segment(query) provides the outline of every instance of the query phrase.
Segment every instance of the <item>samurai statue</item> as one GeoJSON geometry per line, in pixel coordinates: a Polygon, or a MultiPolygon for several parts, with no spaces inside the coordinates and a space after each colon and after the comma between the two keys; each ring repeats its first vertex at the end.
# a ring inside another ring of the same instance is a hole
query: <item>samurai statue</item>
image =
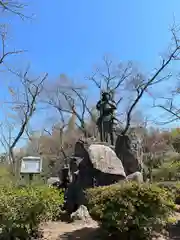
{"type": "Polygon", "coordinates": [[[115,117],[114,116],[114,112],[116,109],[116,105],[115,101],[112,100],[111,97],[110,93],[106,92],[103,92],[101,98],[98,102],[96,106],[96,108],[100,113],[100,115],[97,121],[98,131],[99,129],[100,135],[100,139],[103,143],[103,141],[108,142],[108,138],[110,135],[110,139],[111,145],[114,145],[113,128],[114,121],[115,117]]]}

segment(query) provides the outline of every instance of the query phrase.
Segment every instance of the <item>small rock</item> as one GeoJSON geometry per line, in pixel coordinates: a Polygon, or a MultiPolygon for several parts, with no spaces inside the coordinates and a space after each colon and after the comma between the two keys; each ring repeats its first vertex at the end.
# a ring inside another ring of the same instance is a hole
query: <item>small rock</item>
{"type": "Polygon", "coordinates": [[[137,172],[133,173],[127,176],[126,179],[130,181],[136,181],[138,183],[143,183],[143,176],[141,172],[137,172]]]}
{"type": "Polygon", "coordinates": [[[71,215],[71,219],[75,221],[76,220],[80,220],[87,223],[87,222],[91,222],[93,221],[90,215],[86,206],[82,205],[77,209],[77,211],[72,213],[71,215]]]}

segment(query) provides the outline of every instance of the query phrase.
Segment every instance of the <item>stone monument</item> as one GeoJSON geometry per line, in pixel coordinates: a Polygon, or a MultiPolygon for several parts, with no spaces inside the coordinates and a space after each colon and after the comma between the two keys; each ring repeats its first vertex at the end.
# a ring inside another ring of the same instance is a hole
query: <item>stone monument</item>
{"type": "Polygon", "coordinates": [[[70,176],[66,191],[65,192],[65,202],[64,206],[66,210],[70,215],[78,210],[82,205],[86,205],[85,190],[89,188],[101,186],[105,186],[117,183],[120,181],[134,181],[141,183],[143,180],[141,172],[142,160],[141,158],[142,154],[141,142],[134,131],[129,134],[123,134],[123,131],[118,134],[115,145],[114,147],[113,125],[115,117],[114,116],[114,112],[116,108],[116,104],[110,98],[110,93],[104,92],[101,99],[97,102],[96,108],[101,113],[97,121],[97,125],[99,130],[101,142],[97,142],[87,138],[78,140],[75,145],[74,154],[69,160],[68,165],[69,169],[68,171],[70,176]],[[111,145],[108,142],[109,136],[111,145]]]}

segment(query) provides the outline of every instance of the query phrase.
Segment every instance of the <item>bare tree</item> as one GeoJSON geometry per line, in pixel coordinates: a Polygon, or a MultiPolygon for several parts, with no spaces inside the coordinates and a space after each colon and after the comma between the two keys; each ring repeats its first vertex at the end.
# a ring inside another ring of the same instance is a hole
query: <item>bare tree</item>
{"type": "MultiPolygon", "coordinates": [[[[162,82],[171,78],[173,74],[166,74],[164,73],[165,70],[171,62],[179,60],[180,48],[179,40],[177,37],[177,27],[174,26],[171,31],[172,33],[172,45],[170,49],[168,54],[163,58],[161,63],[159,67],[155,69],[154,74],[150,77],[146,77],[141,73],[133,70],[132,64],[128,65],[121,72],[121,76],[113,75],[110,70],[111,65],[112,67],[112,62],[105,59],[105,64],[107,68],[107,75],[101,74],[101,75],[106,86],[106,90],[113,93],[119,89],[125,89],[123,86],[129,87],[135,93],[136,93],[126,113],[126,120],[124,128],[122,134],[126,134],[130,126],[133,111],[143,96],[148,90],[148,89],[156,84],[162,83],[162,82]],[[112,87],[112,82],[116,79],[116,85],[112,87]],[[162,76],[163,72],[166,76],[162,76]]],[[[168,105],[170,107],[158,106],[164,109],[173,114],[174,117],[179,119],[179,110],[172,104],[172,100],[170,100],[168,105]]],[[[94,82],[99,89],[101,89],[101,82],[95,79],[95,75],[89,79],[94,82]]],[[[122,100],[122,98],[120,97],[117,102],[118,105],[122,100]]]]}
{"type": "Polygon", "coordinates": [[[164,111],[166,120],[164,121],[160,120],[156,121],[155,119],[155,123],[159,125],[163,125],[167,124],[180,120],[180,109],[178,105],[176,100],[179,98],[179,95],[178,90],[176,94],[172,93],[172,95],[168,97],[162,97],[161,99],[161,103],[157,103],[157,100],[154,101],[154,107],[159,108],[164,111]]]}
{"type": "Polygon", "coordinates": [[[16,127],[16,130],[14,134],[15,136],[12,137],[12,141],[9,146],[9,154],[13,167],[15,167],[15,160],[14,153],[13,151],[19,141],[23,136],[24,134],[28,134],[28,125],[30,121],[37,109],[38,101],[41,93],[43,89],[44,83],[47,77],[46,73],[44,77],[39,77],[34,79],[30,79],[28,75],[28,70],[30,69],[28,69],[23,73],[10,71],[14,74],[19,78],[20,82],[20,86],[16,87],[9,87],[9,91],[11,96],[12,101],[6,102],[10,107],[11,112],[14,114],[14,119],[11,119],[12,124],[19,124],[16,127]]]}
{"type": "Polygon", "coordinates": [[[24,52],[25,51],[19,50],[7,50],[6,42],[7,36],[7,32],[6,25],[2,25],[0,26],[0,30],[1,46],[0,61],[0,65],[4,64],[7,58],[14,55],[24,52]]]}
{"type": "MultiPolygon", "coordinates": [[[[163,125],[175,122],[180,120],[180,108],[178,102],[179,97],[180,95],[180,91],[178,86],[175,86],[175,89],[170,92],[168,97],[161,97],[158,99],[154,99],[154,105],[152,105],[156,108],[160,108],[163,112],[165,115],[166,120],[164,121],[160,120],[156,121],[155,120],[156,124],[163,125]]],[[[179,82],[179,79],[178,80],[179,82]]]]}
{"type": "MultiPolygon", "coordinates": [[[[48,144],[42,144],[42,148],[41,152],[46,154],[46,153],[50,154],[54,159],[55,157],[58,161],[62,153],[65,158],[66,156],[64,149],[64,142],[66,141],[65,130],[65,129],[68,125],[68,124],[64,119],[63,114],[61,114],[61,123],[55,124],[54,125],[51,132],[45,129],[44,130],[44,131],[48,136],[49,137],[45,139],[49,141],[48,148],[46,145],[48,144]],[[46,147],[46,151],[45,149],[46,147]]],[[[43,140],[43,137],[42,138],[43,140]]]]}
{"type": "MultiPolygon", "coordinates": [[[[20,157],[22,157],[25,155],[22,155],[22,149],[17,147],[13,147],[15,148],[11,151],[10,152],[11,146],[12,144],[16,136],[15,136],[14,132],[16,131],[16,127],[17,127],[14,123],[10,121],[9,117],[8,117],[1,123],[0,128],[0,142],[1,146],[4,150],[5,154],[4,155],[4,159],[5,163],[9,166],[9,170],[10,169],[12,174],[15,175],[15,171],[19,165],[19,161],[20,157]],[[13,152],[13,154],[14,164],[12,160],[11,152],[13,152]]],[[[21,140],[27,140],[27,138],[26,137],[22,137],[21,140]]]]}
{"type": "MultiPolygon", "coordinates": [[[[11,0],[0,0],[0,11],[3,12],[9,12],[18,16],[23,19],[28,18],[30,18],[27,16],[23,13],[24,9],[27,5],[23,2],[25,1],[11,0]]],[[[0,24],[0,31],[1,45],[0,50],[1,48],[0,57],[0,64],[3,64],[4,62],[9,56],[13,55],[24,52],[20,50],[7,50],[7,43],[6,45],[7,37],[7,25],[5,24],[0,24]]]]}
{"type": "MultiPolygon", "coordinates": [[[[126,64],[113,64],[113,62],[107,58],[104,58],[104,62],[105,68],[103,69],[98,68],[92,76],[88,78],[98,89],[101,93],[102,90],[110,92],[118,107],[117,119],[120,123],[118,113],[121,117],[125,111],[125,115],[124,126],[122,131],[122,135],[126,134],[130,126],[132,119],[134,111],[144,94],[149,92],[149,88],[153,88],[157,84],[164,83],[162,82],[168,80],[172,77],[172,73],[165,74],[165,71],[170,64],[174,61],[179,60],[179,54],[180,48],[179,41],[176,36],[176,28],[173,26],[172,31],[173,40],[172,38],[172,45],[169,51],[166,55],[162,60],[159,67],[155,69],[153,73],[150,77],[146,76],[139,71],[131,61],[126,64]],[[123,108],[122,110],[123,100],[126,105],[128,101],[128,106],[126,106],[126,111],[123,108]]],[[[84,130],[86,129],[85,124],[87,117],[91,112],[89,107],[89,103],[92,99],[91,97],[85,89],[69,82],[66,86],[59,84],[59,86],[55,86],[54,90],[50,93],[46,100],[46,103],[56,109],[61,115],[65,116],[69,116],[69,114],[75,113],[77,119],[80,123],[80,128],[84,130]]],[[[86,136],[88,134],[84,131],[86,136]]]]}
{"type": "Polygon", "coordinates": [[[0,128],[1,129],[0,134],[0,141],[3,148],[6,154],[6,160],[10,161],[9,156],[9,149],[11,144],[12,138],[12,134],[14,129],[14,125],[9,122],[7,118],[5,121],[5,123],[1,123],[0,128]]]}
{"type": "Polygon", "coordinates": [[[13,14],[17,15],[21,18],[24,19],[28,17],[24,14],[23,13],[24,8],[28,5],[26,4],[22,1],[10,0],[1,0],[0,3],[0,10],[3,12],[9,12],[13,14]]]}
{"type": "Polygon", "coordinates": [[[71,121],[71,117],[68,122],[64,125],[61,123],[55,124],[50,131],[48,130],[44,130],[44,133],[39,140],[40,141],[40,145],[41,153],[43,157],[45,165],[48,166],[48,172],[53,175],[57,175],[66,161],[67,158],[73,154],[74,150],[74,146],[76,142],[80,135],[80,133],[77,128],[71,128],[73,124],[71,121]]]}
{"type": "MultiPolygon", "coordinates": [[[[7,25],[8,24],[0,23],[0,66],[5,65],[6,65],[6,60],[11,56],[24,52],[25,51],[13,49],[11,51],[8,47],[8,30],[7,25]]],[[[26,17],[23,13],[23,10],[26,5],[23,3],[19,1],[11,0],[1,0],[0,3],[0,8],[1,12],[2,12],[6,11],[11,13],[17,15],[23,19],[26,17]]]]}
{"type": "Polygon", "coordinates": [[[117,65],[114,64],[112,60],[111,61],[108,57],[104,57],[103,59],[103,63],[104,63],[103,69],[98,68],[92,76],[88,77],[88,80],[92,81],[99,89],[101,93],[102,90],[111,93],[112,97],[115,98],[115,93],[117,96],[117,98],[113,100],[115,100],[117,105],[119,105],[122,99],[122,96],[120,95],[120,91],[124,90],[126,81],[131,75],[132,77],[133,69],[133,65],[131,61],[126,64],[121,63],[117,65]]]}
{"type": "Polygon", "coordinates": [[[60,81],[59,83],[54,85],[54,86],[51,90],[49,89],[46,90],[46,93],[42,102],[48,105],[48,109],[50,106],[56,110],[60,116],[60,119],[63,124],[68,121],[67,120],[72,114],[76,116],[77,120],[75,123],[79,129],[80,128],[84,133],[84,135],[86,135],[86,131],[85,122],[87,115],[86,116],[87,113],[91,115],[91,112],[88,106],[87,99],[87,95],[85,91],[86,88],[83,86],[79,86],[74,84],[70,81],[65,85],[60,81]]]}
{"type": "Polygon", "coordinates": [[[43,135],[43,132],[41,131],[35,131],[30,133],[28,132],[27,131],[28,139],[27,143],[24,149],[24,151],[26,155],[35,156],[39,156],[41,153],[41,147],[40,140],[43,135]]]}
{"type": "MultiPolygon", "coordinates": [[[[166,97],[164,96],[165,92],[163,92],[163,97],[157,98],[159,99],[154,99],[154,107],[159,108],[165,113],[166,113],[166,116],[167,120],[165,121],[158,122],[158,124],[165,124],[172,123],[172,122],[180,120],[180,108],[178,103],[178,99],[180,95],[180,87],[179,83],[180,77],[179,72],[178,75],[175,76],[177,83],[173,81],[173,84],[170,85],[175,87],[173,88],[175,89],[168,89],[168,96],[166,97]]],[[[170,50],[170,54],[168,56],[166,60],[163,60],[164,64],[166,63],[166,67],[170,62],[175,61],[179,61],[180,59],[180,40],[178,36],[180,28],[174,24],[174,25],[171,30],[172,34],[172,45],[170,50]]]]}

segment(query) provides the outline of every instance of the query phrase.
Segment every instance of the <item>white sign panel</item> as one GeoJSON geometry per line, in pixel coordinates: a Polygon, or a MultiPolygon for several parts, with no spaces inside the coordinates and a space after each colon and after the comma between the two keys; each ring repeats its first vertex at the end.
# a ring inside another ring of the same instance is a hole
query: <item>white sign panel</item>
{"type": "Polygon", "coordinates": [[[42,159],[39,157],[24,157],[21,161],[21,173],[40,173],[42,170],[42,159]]]}

